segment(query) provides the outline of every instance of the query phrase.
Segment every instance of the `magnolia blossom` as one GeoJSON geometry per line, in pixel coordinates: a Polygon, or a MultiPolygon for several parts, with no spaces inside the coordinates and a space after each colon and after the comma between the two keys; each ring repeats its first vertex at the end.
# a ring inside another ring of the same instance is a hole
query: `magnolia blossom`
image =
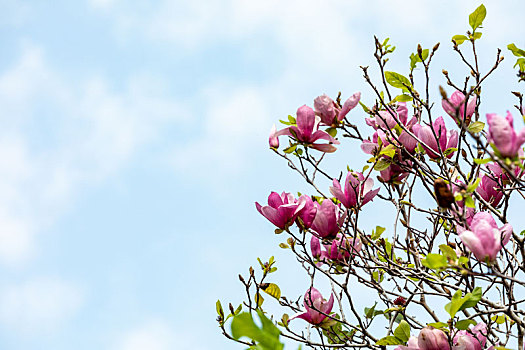
{"type": "Polygon", "coordinates": [[[410,337],[407,343],[407,346],[400,346],[394,349],[395,350],[419,350],[418,338],[414,336],[410,336],[410,337]]]}
{"type": "Polygon", "coordinates": [[[408,341],[407,346],[399,346],[394,350],[451,350],[450,345],[448,341],[447,335],[442,331],[429,326],[422,329],[421,330],[418,337],[411,336],[408,341]]]}
{"type": "Polygon", "coordinates": [[[362,247],[362,243],[359,237],[349,239],[339,232],[331,244],[325,244],[321,245],[320,241],[316,236],[312,236],[310,244],[312,255],[321,262],[327,262],[327,260],[340,261],[344,261],[346,260],[360,251],[362,247]]]}
{"type": "Polygon", "coordinates": [[[469,330],[464,330],[458,331],[454,337],[453,342],[454,345],[453,350],[483,350],[485,346],[486,342],[487,334],[486,323],[481,322],[469,330]]]}
{"type": "Polygon", "coordinates": [[[402,183],[400,182],[410,174],[405,169],[399,165],[403,165],[405,167],[412,167],[412,162],[408,160],[398,164],[392,164],[386,169],[380,171],[379,180],[384,182],[393,183],[402,183]]]}
{"type": "Polygon", "coordinates": [[[323,152],[333,152],[337,149],[331,144],[339,144],[340,142],[334,138],[325,131],[319,129],[320,118],[315,116],[313,109],[305,105],[304,105],[297,110],[297,116],[296,120],[297,126],[294,125],[277,131],[275,127],[272,127],[269,138],[270,147],[277,148],[279,144],[278,136],[287,135],[292,137],[298,141],[304,143],[313,148],[323,152]],[[320,144],[315,142],[323,139],[329,141],[329,144],[320,144]]]}
{"type": "Polygon", "coordinates": [[[359,172],[348,172],[344,185],[344,192],[339,181],[333,178],[333,185],[330,189],[330,191],[346,208],[357,208],[358,204],[360,206],[364,205],[373,199],[380,189],[371,190],[375,182],[369,176],[366,180],[363,174],[359,172]]]}
{"type": "Polygon", "coordinates": [[[444,99],[442,101],[442,106],[446,113],[456,120],[459,125],[461,124],[460,120],[464,120],[467,125],[469,124],[473,114],[475,111],[477,98],[474,96],[470,97],[466,105],[466,112],[465,109],[465,95],[460,91],[455,91],[448,100],[444,99]]]}
{"type": "Polygon", "coordinates": [[[346,214],[340,215],[340,211],[339,206],[336,206],[331,200],[327,199],[320,204],[316,202],[314,203],[317,210],[314,220],[311,227],[320,237],[325,238],[335,238],[341,227],[343,223],[346,216],[346,214]]]}
{"type": "Polygon", "coordinates": [[[501,168],[496,164],[491,166],[487,166],[488,173],[482,176],[479,185],[476,189],[476,192],[486,201],[490,204],[495,207],[499,204],[503,196],[503,192],[502,190],[504,186],[503,181],[503,173],[501,168]]]}
{"type": "Polygon", "coordinates": [[[317,208],[309,195],[301,195],[297,201],[298,205],[296,212],[297,216],[301,219],[302,226],[309,229],[312,225],[316,215],[317,208]]]}
{"type": "Polygon", "coordinates": [[[479,261],[486,261],[491,262],[495,260],[498,253],[506,243],[510,240],[512,233],[512,227],[509,223],[504,225],[499,229],[494,219],[488,212],[478,212],[474,217],[470,225],[470,230],[466,230],[460,233],[459,236],[463,242],[479,261]]]}
{"type": "Polygon", "coordinates": [[[299,204],[296,201],[292,193],[282,192],[280,196],[277,192],[271,192],[268,198],[268,206],[261,206],[257,201],[255,204],[258,211],[271,222],[280,229],[284,229],[295,220],[299,204]]]}
{"type": "Polygon", "coordinates": [[[397,124],[401,124],[406,125],[408,118],[408,110],[405,102],[398,102],[387,111],[379,111],[377,116],[370,118],[365,119],[366,123],[371,126],[375,129],[381,128],[386,129],[390,129],[394,128],[397,124]]]}
{"type": "Polygon", "coordinates": [[[305,312],[293,316],[290,320],[292,320],[296,318],[300,318],[304,320],[313,325],[318,325],[322,323],[331,311],[334,303],[334,297],[332,293],[328,301],[326,301],[318,290],[313,287],[311,287],[304,296],[304,306],[306,310],[305,312]]]}
{"type": "MultiPolygon", "coordinates": [[[[440,158],[440,151],[444,153],[448,148],[456,148],[458,143],[458,135],[457,130],[447,131],[443,118],[444,117],[439,117],[432,123],[432,127],[427,125],[420,126],[419,124],[414,126],[418,137],[423,143],[422,145],[429,157],[435,159],[440,158]]],[[[452,157],[454,152],[447,155],[448,158],[452,157]]]]}
{"type": "Polygon", "coordinates": [[[381,129],[377,129],[372,136],[372,141],[368,140],[364,140],[360,147],[365,153],[374,155],[380,149],[379,142],[385,147],[390,144],[393,143],[397,148],[403,146],[408,153],[413,154],[417,146],[417,139],[411,135],[415,135],[414,130],[418,130],[419,126],[417,123],[417,118],[413,117],[408,123],[402,123],[409,132],[403,130],[395,139],[393,135],[389,135],[381,129]]]}
{"type": "Polygon", "coordinates": [[[319,96],[314,100],[314,104],[315,112],[321,119],[321,123],[325,125],[333,125],[335,120],[342,121],[348,112],[354,108],[360,102],[361,93],[357,92],[347,99],[341,108],[328,96],[325,94],[319,96]]]}
{"type": "Polygon", "coordinates": [[[513,116],[508,110],[505,118],[499,115],[492,113],[486,115],[489,127],[488,140],[499,152],[502,157],[515,158],[521,149],[521,145],[525,142],[525,127],[517,134],[513,126],[513,116]]]}

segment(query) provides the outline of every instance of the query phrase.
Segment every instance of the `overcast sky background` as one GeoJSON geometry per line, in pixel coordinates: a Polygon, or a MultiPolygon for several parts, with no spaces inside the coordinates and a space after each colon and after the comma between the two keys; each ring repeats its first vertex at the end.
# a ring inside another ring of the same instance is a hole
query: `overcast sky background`
{"type": "MultiPolygon", "coordinates": [[[[0,349],[218,350],[240,348],[221,337],[215,323],[215,299],[239,303],[243,295],[237,276],[260,258],[276,255],[279,269],[275,277],[285,295],[296,299],[310,284],[278,244],[282,238],[274,235],[272,226],[256,212],[253,201],[264,202],[271,190],[310,191],[268,148],[267,138],[271,125],[324,92],[334,97],[340,89],[344,97],[361,90],[365,104],[374,100],[362,79],[359,65],[372,65],[373,35],[388,37],[398,47],[390,69],[407,74],[409,56],[420,42],[426,48],[442,42],[434,67],[434,97],[444,68],[457,78],[466,72],[451,51],[450,37],[468,30],[468,15],[481,3],[477,1],[438,1],[235,0],[151,1],[95,0],[19,1],[0,0],[0,299],[0,349]]],[[[524,48],[523,1],[484,1],[488,11],[479,48],[483,71],[493,65],[496,47],[505,48],[511,41],[524,48]]],[[[503,114],[515,101],[509,91],[519,89],[512,68],[515,59],[504,49],[505,63],[485,91],[483,111],[503,114]]],[[[353,148],[342,149],[327,161],[336,173],[350,166],[361,169],[365,158],[353,148]]],[[[394,219],[370,211],[364,226],[391,226],[394,219]]],[[[363,113],[358,108],[349,115],[362,123],[363,113]]]]}

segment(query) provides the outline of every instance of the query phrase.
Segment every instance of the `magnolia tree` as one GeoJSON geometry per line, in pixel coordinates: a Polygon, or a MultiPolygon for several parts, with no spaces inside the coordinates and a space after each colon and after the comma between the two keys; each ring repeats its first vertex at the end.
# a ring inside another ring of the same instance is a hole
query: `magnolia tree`
{"type": "MultiPolygon", "coordinates": [[[[323,95],[313,100],[313,107],[305,105],[298,108],[295,116],[289,116],[283,129],[272,128],[269,140],[270,148],[311,186],[310,194],[270,193],[267,204],[256,203],[257,211],[276,227],[275,233],[287,236],[280,246],[294,255],[311,285],[299,299],[293,300],[281,295],[279,287],[271,281],[271,275],[276,269],[273,257],[239,278],[246,291],[246,299],[239,307],[224,309],[217,301],[218,323],[225,336],[252,349],[282,349],[284,337],[307,347],[322,349],[386,349],[389,345],[401,350],[484,349],[523,348],[525,324],[525,238],[506,220],[511,197],[524,198],[525,183],[522,145],[525,141],[525,129],[515,130],[513,115],[523,116],[522,93],[512,92],[517,98],[514,112],[504,111],[510,106],[501,106],[501,110],[485,111],[482,104],[482,86],[503,60],[498,48],[493,66],[487,71],[480,70],[476,44],[482,36],[480,29],[487,11],[482,4],[469,17],[470,31],[452,38],[453,50],[471,74],[456,82],[443,70],[447,88],[433,86],[429,80],[430,66],[440,44],[430,49],[418,48],[411,56],[408,76],[387,70],[387,63],[395,48],[376,38],[374,55],[380,76],[377,84],[369,77],[369,67],[360,67],[376,103],[366,106],[360,101],[361,93],[357,92],[344,101],[323,95]],[[336,177],[321,166],[324,159],[335,156],[344,139],[370,157],[359,172],[348,168],[336,177]],[[369,233],[362,226],[362,208],[377,205],[381,200],[392,206],[396,224],[391,231],[378,226],[369,233]],[[283,311],[273,316],[265,310],[264,297],[276,298],[283,311]],[[360,113],[366,115],[366,128],[357,127],[352,120],[360,113]],[[442,99],[437,103],[431,101],[428,92],[438,88],[442,99]],[[357,307],[368,297],[372,301],[368,308],[357,307]],[[355,294],[356,283],[370,292],[355,294]],[[328,189],[318,184],[327,179],[333,184],[328,189]],[[414,73],[421,74],[421,84],[416,84],[414,73]]],[[[518,80],[525,80],[525,51],[511,44],[507,47],[517,58],[518,80]]]]}

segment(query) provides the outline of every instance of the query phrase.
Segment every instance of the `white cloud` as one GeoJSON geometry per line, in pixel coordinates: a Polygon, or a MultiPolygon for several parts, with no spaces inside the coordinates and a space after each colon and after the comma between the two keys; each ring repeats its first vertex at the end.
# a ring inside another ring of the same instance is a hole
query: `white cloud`
{"type": "Polygon", "coordinates": [[[5,329],[22,334],[34,336],[44,334],[49,335],[57,331],[72,318],[73,318],[82,306],[84,301],[84,293],[80,288],[69,282],[55,278],[43,277],[31,279],[18,285],[14,285],[8,286],[0,290],[0,321],[5,329]]]}
{"type": "Polygon", "coordinates": [[[151,350],[171,350],[176,348],[176,344],[180,345],[180,339],[176,338],[174,332],[164,320],[152,320],[128,331],[121,335],[117,342],[116,350],[142,350],[146,349],[151,350]]]}
{"type": "Polygon", "coordinates": [[[2,107],[0,137],[0,236],[0,262],[14,264],[26,261],[35,254],[35,234],[49,227],[65,212],[78,191],[114,174],[131,159],[137,150],[155,139],[163,126],[183,116],[182,108],[165,94],[166,88],[161,81],[145,75],[132,77],[121,91],[116,91],[102,78],[93,78],[82,81],[69,81],[47,64],[43,51],[27,45],[18,61],[0,74],[0,103],[2,107]]]}

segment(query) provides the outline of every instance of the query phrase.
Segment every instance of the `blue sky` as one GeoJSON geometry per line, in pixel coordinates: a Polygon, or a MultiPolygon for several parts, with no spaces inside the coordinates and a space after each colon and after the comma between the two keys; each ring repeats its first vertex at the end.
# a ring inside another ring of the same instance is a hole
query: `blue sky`
{"type": "MultiPolygon", "coordinates": [[[[334,96],[341,89],[344,97],[361,90],[366,103],[373,99],[362,80],[359,65],[372,65],[373,35],[388,36],[398,48],[391,69],[406,74],[409,56],[419,42],[426,48],[441,40],[442,45],[435,65],[435,84],[444,84],[439,73],[444,66],[456,77],[465,72],[452,58],[449,37],[466,31],[468,14],[480,3],[476,1],[314,1],[264,0],[133,1],[107,0],[65,1],[0,1],[0,229],[0,349],[79,349],[152,350],[181,349],[212,350],[237,348],[221,337],[215,324],[214,303],[217,298],[239,302],[242,292],[236,276],[256,262],[254,258],[276,255],[280,269],[277,276],[284,294],[297,298],[309,283],[297,274],[292,259],[276,246],[280,241],[269,224],[255,210],[253,201],[264,201],[271,190],[308,191],[307,186],[267,149],[267,136],[272,124],[324,92],[334,96]]],[[[494,49],[512,42],[525,47],[522,17],[525,7],[521,1],[485,1],[488,11],[481,48],[485,70],[493,63],[494,49]]],[[[486,92],[486,111],[504,113],[514,102],[508,91],[518,88],[512,73],[512,56],[504,51],[508,59],[486,92]]],[[[328,161],[331,169],[342,170],[349,164],[360,169],[365,158],[346,148],[328,161]]],[[[351,117],[362,120],[362,112],[355,110],[351,117]]],[[[364,224],[390,224],[371,219],[364,224]]]]}

